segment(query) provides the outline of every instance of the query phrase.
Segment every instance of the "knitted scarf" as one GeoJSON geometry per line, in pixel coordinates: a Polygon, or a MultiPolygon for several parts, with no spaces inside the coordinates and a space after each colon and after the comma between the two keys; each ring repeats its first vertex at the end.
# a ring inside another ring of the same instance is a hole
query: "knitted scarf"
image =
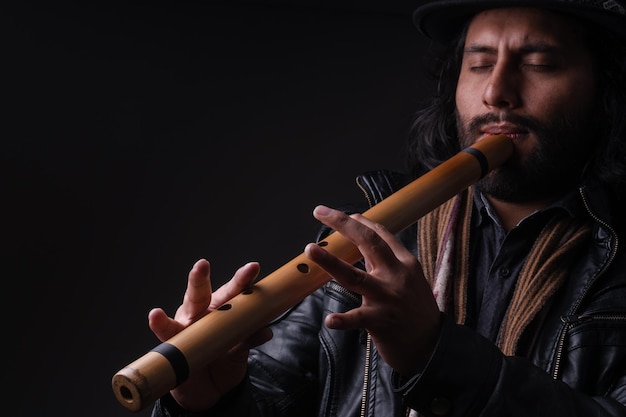
{"type": "MultiPolygon", "coordinates": [[[[566,213],[558,213],[544,227],[534,243],[520,272],[511,301],[503,319],[497,344],[505,355],[516,355],[521,336],[534,319],[539,319],[539,314],[566,279],[570,264],[590,233],[590,226],[579,219],[574,219],[566,213]]],[[[472,206],[472,186],[420,219],[418,223],[418,255],[426,277],[430,283],[440,309],[454,316],[456,322],[462,324],[466,322],[467,306],[467,293],[469,274],[469,236],[472,206]]]]}

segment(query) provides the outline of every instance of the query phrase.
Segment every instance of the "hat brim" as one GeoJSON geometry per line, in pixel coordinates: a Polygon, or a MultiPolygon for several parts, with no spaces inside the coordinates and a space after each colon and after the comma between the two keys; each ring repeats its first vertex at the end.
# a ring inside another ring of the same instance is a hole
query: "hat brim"
{"type": "Polygon", "coordinates": [[[564,1],[526,0],[441,0],[429,3],[417,8],[413,14],[413,21],[418,30],[425,36],[433,40],[443,43],[447,43],[456,37],[469,19],[479,12],[489,9],[505,7],[538,7],[576,16],[596,23],[607,29],[611,30],[626,41],[626,16],[602,10],[592,6],[564,1]]]}

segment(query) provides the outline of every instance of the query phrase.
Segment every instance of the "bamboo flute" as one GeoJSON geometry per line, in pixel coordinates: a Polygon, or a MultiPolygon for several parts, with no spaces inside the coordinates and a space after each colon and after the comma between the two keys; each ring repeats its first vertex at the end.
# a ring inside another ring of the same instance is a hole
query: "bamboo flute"
{"type": "MultiPolygon", "coordinates": [[[[112,378],[112,387],[119,402],[130,411],[139,411],[152,403],[185,380],[189,374],[207,365],[241,341],[263,327],[326,283],[331,278],[302,253],[256,283],[250,289],[239,294],[216,310],[197,321],[176,335],[118,371],[112,378]]],[[[504,135],[484,137],[473,145],[460,152],[363,213],[368,218],[383,225],[393,233],[397,233],[416,222],[420,218],[504,163],[513,153],[513,143],[504,135]]],[[[329,252],[350,263],[355,263],[363,257],[354,245],[338,233],[333,233],[319,243],[329,252]]]]}

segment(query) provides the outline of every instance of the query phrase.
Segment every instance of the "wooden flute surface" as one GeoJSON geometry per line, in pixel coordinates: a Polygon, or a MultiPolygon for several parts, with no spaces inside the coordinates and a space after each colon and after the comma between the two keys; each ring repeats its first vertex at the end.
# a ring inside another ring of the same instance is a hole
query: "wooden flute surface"
{"type": "MultiPolygon", "coordinates": [[[[322,270],[301,254],[259,281],[248,290],[236,296],[226,304],[191,325],[155,349],[165,346],[166,354],[150,351],[117,372],[112,379],[112,388],[120,404],[131,411],[139,411],[155,401],[180,383],[181,375],[187,376],[180,368],[186,368],[190,374],[207,365],[239,342],[263,327],[326,283],[331,278],[322,270]],[[176,354],[170,356],[166,353],[172,351],[176,354]]],[[[482,175],[502,165],[513,154],[513,145],[505,135],[484,137],[471,147],[472,152],[462,151],[363,213],[368,218],[383,225],[394,234],[416,222],[424,215],[480,179],[482,175]]],[[[350,242],[338,233],[334,233],[320,243],[326,250],[347,262],[354,263],[361,259],[358,249],[350,242]]]]}

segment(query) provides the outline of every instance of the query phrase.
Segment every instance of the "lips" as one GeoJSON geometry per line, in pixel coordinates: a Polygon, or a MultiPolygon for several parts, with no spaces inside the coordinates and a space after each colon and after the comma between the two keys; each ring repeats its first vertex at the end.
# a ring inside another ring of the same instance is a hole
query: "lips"
{"type": "Polygon", "coordinates": [[[512,139],[518,139],[528,134],[528,130],[522,127],[516,125],[510,124],[492,124],[483,126],[480,130],[483,136],[502,135],[502,134],[512,139]]]}

